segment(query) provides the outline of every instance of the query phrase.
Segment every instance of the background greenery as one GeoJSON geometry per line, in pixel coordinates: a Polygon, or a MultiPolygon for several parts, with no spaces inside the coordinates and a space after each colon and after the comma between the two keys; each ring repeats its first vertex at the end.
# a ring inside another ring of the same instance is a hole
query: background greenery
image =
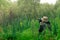
{"type": "Polygon", "coordinates": [[[12,3],[11,1],[5,0],[0,0],[0,40],[7,40],[8,37],[17,37],[13,39],[16,40],[14,39],[19,40],[38,40],[38,33],[39,25],[38,18],[41,18],[43,16],[48,16],[49,18],[49,22],[50,20],[52,27],[51,25],[52,29],[52,33],[51,34],[47,31],[49,30],[47,30],[45,35],[42,35],[41,33],[40,39],[43,40],[60,40],[60,0],[57,0],[56,4],[55,5],[46,3],[45,4],[41,4],[40,5],[39,0],[19,0],[16,2],[12,3]],[[57,37],[56,35],[57,33],[57,37]]]}

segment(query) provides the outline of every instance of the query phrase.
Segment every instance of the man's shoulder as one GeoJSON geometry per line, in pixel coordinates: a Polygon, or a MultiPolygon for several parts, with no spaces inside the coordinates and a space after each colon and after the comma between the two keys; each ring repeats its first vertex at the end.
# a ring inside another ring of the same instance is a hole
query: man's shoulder
{"type": "Polygon", "coordinates": [[[40,17],[39,22],[42,22],[41,18],[40,17]]]}

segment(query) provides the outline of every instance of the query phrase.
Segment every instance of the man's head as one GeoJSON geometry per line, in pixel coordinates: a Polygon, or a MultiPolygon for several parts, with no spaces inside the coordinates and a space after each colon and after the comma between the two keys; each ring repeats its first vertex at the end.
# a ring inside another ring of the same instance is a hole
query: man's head
{"type": "Polygon", "coordinates": [[[47,22],[48,21],[48,17],[47,16],[43,16],[42,19],[43,22],[47,22]]]}

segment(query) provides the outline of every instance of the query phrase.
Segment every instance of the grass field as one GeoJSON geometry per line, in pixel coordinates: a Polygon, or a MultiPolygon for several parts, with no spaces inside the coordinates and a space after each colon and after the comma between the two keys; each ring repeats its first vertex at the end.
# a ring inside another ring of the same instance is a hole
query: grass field
{"type": "MultiPolygon", "coordinates": [[[[49,3],[45,3],[41,4],[40,1],[42,0],[13,0],[15,2],[12,2],[12,0],[4,0],[0,0],[0,40],[39,40],[37,39],[44,40],[60,40],[60,0],[56,0],[56,3],[54,4],[49,4],[50,2],[51,1],[47,0],[49,1],[49,3]],[[41,32],[39,37],[38,38],[39,32],[38,31],[40,26],[39,21],[38,19],[44,16],[47,16],[49,21],[50,21],[51,25],[52,31],[49,31],[48,27],[47,29],[46,27],[46,31],[45,29],[42,33],[41,32]]],[[[52,3],[52,1],[55,2],[53,0],[51,0],[52,3]]]]}
{"type": "MultiPolygon", "coordinates": [[[[29,20],[31,21],[27,20],[23,20],[19,22],[15,21],[13,23],[6,25],[8,26],[2,27],[1,25],[0,30],[0,40],[7,40],[8,37],[14,37],[14,40],[38,40],[38,34],[39,24],[38,20],[29,20]]],[[[39,40],[60,40],[60,26],[59,22],[60,24],[60,19],[58,18],[53,19],[55,20],[51,19],[50,20],[52,27],[51,25],[52,28],[52,32],[50,34],[47,28],[45,34],[44,36],[43,34],[44,32],[41,34],[39,38],[41,39],[39,40]],[[57,37],[56,35],[57,33],[57,37]]]]}

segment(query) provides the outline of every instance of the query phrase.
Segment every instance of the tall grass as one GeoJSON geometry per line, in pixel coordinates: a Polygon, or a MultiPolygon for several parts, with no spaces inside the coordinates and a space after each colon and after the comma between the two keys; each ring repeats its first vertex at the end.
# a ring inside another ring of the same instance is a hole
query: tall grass
{"type": "MultiPolygon", "coordinates": [[[[9,36],[13,36],[14,37],[15,36],[16,37],[16,40],[38,40],[38,29],[39,29],[39,23],[38,20],[16,20],[14,22],[12,22],[12,24],[8,24],[7,26],[4,27],[0,27],[0,39],[7,39],[9,36]],[[5,28],[5,31],[3,30],[5,28]],[[7,31],[5,32],[5,31],[7,31]],[[5,27],[6,27],[6,28],[5,27]]],[[[40,38],[40,40],[59,40],[60,39],[60,24],[59,23],[60,23],[60,19],[59,18],[55,18],[55,19],[50,19],[50,22],[51,22],[52,32],[50,34],[48,30],[46,30],[45,35],[42,35],[43,33],[41,34],[41,36],[39,37],[40,38]]]]}

